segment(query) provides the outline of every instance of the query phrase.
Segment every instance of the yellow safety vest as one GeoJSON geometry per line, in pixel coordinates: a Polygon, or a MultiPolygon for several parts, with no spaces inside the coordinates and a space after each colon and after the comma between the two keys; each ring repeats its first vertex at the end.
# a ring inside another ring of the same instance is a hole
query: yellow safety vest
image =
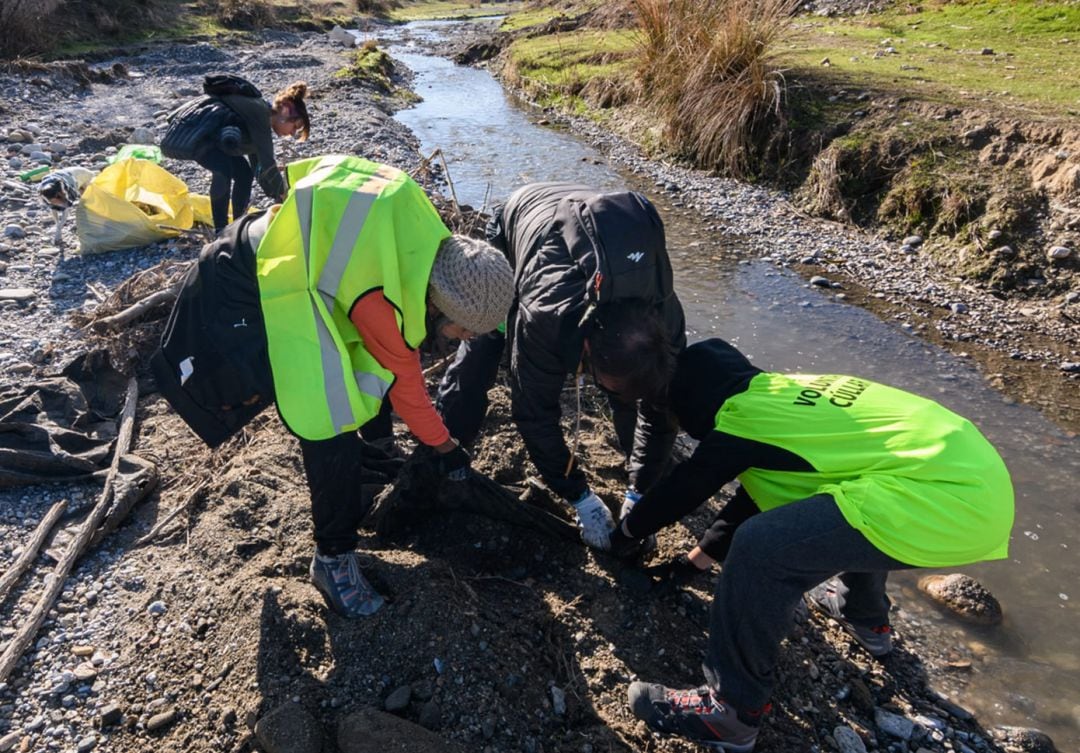
{"type": "Polygon", "coordinates": [[[395,311],[404,341],[415,350],[426,336],[427,284],[438,247],[450,233],[422,189],[403,171],[352,156],[326,156],[294,162],[287,167],[291,189],[286,201],[271,223],[256,252],[257,276],[278,408],[288,428],[303,439],[322,440],[356,429],[376,415],[395,377],[364,348],[363,342],[348,314],[363,295],[380,290],[395,311]]]}
{"type": "Polygon", "coordinates": [[[925,398],[864,379],[841,375],[784,374],[765,372],[753,377],[748,389],[726,400],[714,418],[717,431],[783,448],[806,460],[816,470],[804,472],[751,468],[737,477],[760,510],[768,510],[819,494],[831,494],[848,523],[888,556],[914,566],[941,567],[1005,558],[1014,515],[1014,492],[1007,468],[995,449],[970,421],[925,398]]]}

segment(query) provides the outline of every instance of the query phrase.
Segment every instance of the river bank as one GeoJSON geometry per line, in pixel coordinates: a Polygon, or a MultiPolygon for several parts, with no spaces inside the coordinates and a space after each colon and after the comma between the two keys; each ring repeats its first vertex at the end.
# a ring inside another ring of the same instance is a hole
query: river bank
{"type": "MultiPolygon", "coordinates": [[[[389,709],[463,749],[500,751],[691,750],[687,745],[650,736],[625,708],[625,684],[634,677],[696,684],[710,587],[708,579],[674,589],[574,545],[485,519],[455,513],[416,521],[413,530],[391,544],[367,532],[362,542],[392,603],[374,619],[357,624],[329,618],[305,575],[310,549],[305,496],[295,442],[272,415],[262,416],[247,436],[211,453],[197,443],[158,396],[148,391],[140,406],[137,451],[157,460],[164,483],[130,523],[81,565],[26,660],[0,694],[1,741],[16,750],[244,750],[257,720],[264,720],[257,745],[266,750],[385,750],[390,743],[424,740],[422,731],[408,726],[389,739],[348,735],[348,720],[364,708],[389,709]],[[187,498],[200,479],[208,481],[178,526],[147,547],[133,542],[187,498]],[[274,736],[268,719],[283,719],[284,736],[274,736]]],[[[86,86],[64,69],[3,76],[5,116],[63,162],[93,165],[137,127],[159,126],[158,114],[195,93],[202,74],[224,68],[250,77],[268,92],[298,77],[312,85],[313,136],[293,156],[342,151],[415,168],[418,141],[390,116],[395,104],[334,74],[347,59],[321,35],[268,33],[242,46],[175,45],[152,48],[106,68],[110,79],[86,86]]],[[[763,732],[761,749],[790,752],[834,749],[840,726],[853,730],[870,750],[1023,750],[998,741],[964,710],[963,677],[981,662],[979,648],[934,630],[911,593],[896,619],[901,649],[885,665],[869,660],[834,626],[817,618],[801,621],[787,644],[774,715],[763,732]]],[[[163,259],[192,259],[200,245],[195,238],[99,257],[72,257],[50,247],[51,215],[5,182],[1,208],[5,230],[2,286],[30,291],[3,308],[3,375],[28,381],[57,366],[83,345],[67,315],[90,310],[131,273],[163,259]]],[[[736,216],[763,236],[746,244],[753,251],[813,243],[821,225],[780,225],[787,212],[767,191],[748,209],[742,187],[710,183],[688,199],[693,176],[641,161],[678,203],[712,205],[720,217],[736,216]]],[[[52,500],[64,495],[81,507],[94,498],[94,485],[25,488],[0,494],[0,530],[9,562],[52,500]]],[[[492,425],[476,453],[477,467],[525,494],[527,465],[500,396],[492,425]]],[[[586,419],[586,458],[595,487],[613,501],[620,493],[620,462],[595,408],[586,419]]],[[[688,548],[710,513],[706,511],[661,537],[661,558],[688,548]]],[[[0,634],[9,638],[40,578],[7,603],[0,634]]],[[[206,174],[190,165],[168,164],[194,188],[206,190],[206,174]]],[[[9,182],[22,155],[21,139],[0,168],[9,182]]],[[[630,148],[613,142],[610,153],[632,164],[630,148]]]]}

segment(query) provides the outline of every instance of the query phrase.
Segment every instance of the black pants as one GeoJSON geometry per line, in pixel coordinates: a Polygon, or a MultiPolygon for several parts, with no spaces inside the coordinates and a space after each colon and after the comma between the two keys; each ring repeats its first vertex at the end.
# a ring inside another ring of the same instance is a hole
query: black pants
{"type": "Polygon", "coordinates": [[[886,555],[867,540],[863,534],[848,524],[831,496],[819,495],[754,515],[738,526],[717,583],[711,610],[708,654],[703,665],[708,683],[739,710],[759,710],[768,700],[775,681],[775,669],[781,641],[790,632],[794,610],[805,592],[839,573],[850,590],[842,613],[849,622],[870,627],[887,623],[890,604],[885,588],[888,571],[912,567],[886,555]]]}
{"type": "Polygon", "coordinates": [[[251,197],[254,173],[247,159],[241,156],[231,156],[216,148],[201,155],[196,161],[212,173],[210,192],[211,208],[215,230],[219,231],[229,223],[229,214],[230,194],[233,220],[239,219],[247,209],[251,197]]]}
{"type": "Polygon", "coordinates": [[[325,555],[336,555],[353,550],[358,540],[357,530],[370,505],[370,500],[363,495],[363,440],[370,441],[391,435],[392,427],[389,401],[384,401],[380,413],[360,429],[360,434],[349,432],[327,440],[315,441],[300,439],[301,451],[310,494],[315,539],[319,552],[325,555]]]}

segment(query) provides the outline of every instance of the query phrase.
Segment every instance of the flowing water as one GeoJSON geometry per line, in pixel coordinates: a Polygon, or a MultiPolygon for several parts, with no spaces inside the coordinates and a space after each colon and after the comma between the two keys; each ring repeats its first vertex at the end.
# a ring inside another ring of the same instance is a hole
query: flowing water
{"type": "Polygon", "coordinates": [[[773,370],[855,374],[878,380],[933,398],[974,421],[1000,450],[1011,471],[1017,494],[1017,514],[1009,559],[961,568],[988,586],[1004,604],[1005,624],[993,629],[969,628],[941,615],[912,592],[917,575],[898,574],[890,580],[895,600],[910,619],[933,625],[941,640],[973,652],[976,658],[959,701],[976,711],[982,723],[1036,726],[1051,734],[1061,750],[1080,750],[1080,630],[1072,629],[1080,603],[1080,532],[1077,489],[1080,478],[1080,444],[1031,409],[1015,404],[985,384],[984,377],[970,364],[816,288],[810,289],[800,277],[767,262],[738,259],[739,239],[707,231],[703,223],[636,176],[618,174],[596,151],[567,133],[534,124],[539,116],[511,100],[487,71],[459,66],[428,54],[409,39],[431,39],[453,32],[454,22],[422,22],[379,35],[393,56],[416,72],[415,88],[425,101],[397,116],[420,137],[425,153],[437,147],[444,150],[459,201],[478,207],[502,199],[523,182],[568,179],[602,188],[631,187],[649,195],[664,216],[678,292],[686,310],[691,341],[717,335],[737,344],[759,366],[773,370]]]}

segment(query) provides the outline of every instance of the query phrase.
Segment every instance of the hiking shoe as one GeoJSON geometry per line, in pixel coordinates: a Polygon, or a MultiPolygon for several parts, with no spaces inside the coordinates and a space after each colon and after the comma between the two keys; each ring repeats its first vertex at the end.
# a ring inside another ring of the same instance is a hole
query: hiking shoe
{"type": "Polygon", "coordinates": [[[713,694],[708,687],[685,690],[671,689],[658,684],[634,682],[628,688],[628,701],[634,715],[656,731],[678,735],[717,750],[731,751],[735,753],[748,753],[753,750],[758,733],[758,727],[742,721],[733,707],[713,694]]]}
{"type": "Polygon", "coordinates": [[[582,498],[573,504],[576,514],[576,520],[582,539],[587,545],[600,550],[606,551],[610,549],[610,534],[615,526],[610,510],[596,494],[590,491],[584,494],[582,498]]]}
{"type": "Polygon", "coordinates": [[[344,617],[353,618],[372,615],[384,604],[384,598],[377,593],[361,572],[357,552],[352,551],[338,555],[325,556],[316,552],[311,562],[310,571],[311,580],[322,595],[331,609],[344,617]]]}
{"type": "Polygon", "coordinates": [[[892,629],[888,623],[877,626],[868,626],[856,625],[845,618],[842,613],[848,589],[839,578],[831,578],[811,590],[807,595],[812,606],[822,613],[836,621],[855,641],[874,657],[880,658],[888,655],[892,649],[892,629]]]}

